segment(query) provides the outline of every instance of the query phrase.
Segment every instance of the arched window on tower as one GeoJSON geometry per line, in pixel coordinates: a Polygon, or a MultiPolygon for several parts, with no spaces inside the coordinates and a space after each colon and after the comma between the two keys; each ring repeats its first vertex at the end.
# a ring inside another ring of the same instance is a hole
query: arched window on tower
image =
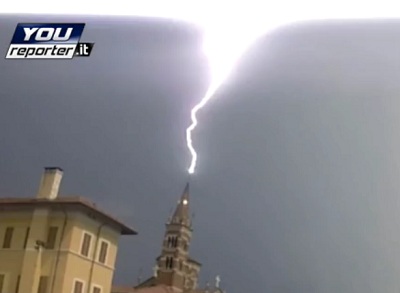
{"type": "Polygon", "coordinates": [[[171,257],[166,257],[166,268],[168,269],[172,269],[173,267],[173,258],[171,257]]]}
{"type": "Polygon", "coordinates": [[[178,246],[178,237],[176,236],[169,236],[167,239],[167,247],[170,248],[172,247],[175,248],[178,246]]]}

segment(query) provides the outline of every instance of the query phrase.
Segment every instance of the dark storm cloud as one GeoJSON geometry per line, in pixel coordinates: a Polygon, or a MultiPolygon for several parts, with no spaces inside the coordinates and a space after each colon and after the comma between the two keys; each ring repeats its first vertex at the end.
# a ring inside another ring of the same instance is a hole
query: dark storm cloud
{"type": "MultiPolygon", "coordinates": [[[[198,169],[192,181],[192,206],[196,213],[192,255],[204,264],[202,282],[221,273],[223,284],[229,292],[398,292],[400,287],[399,186],[400,147],[399,118],[400,67],[398,34],[400,27],[398,22],[332,23],[308,24],[285,27],[260,40],[247,53],[228,82],[206,108],[199,113],[200,124],[194,135],[194,141],[199,153],[198,169]]],[[[189,122],[189,110],[205,91],[208,77],[206,63],[201,54],[201,35],[195,28],[179,23],[90,17],[71,20],[88,22],[82,40],[96,43],[92,57],[68,61],[0,61],[0,196],[31,196],[36,192],[42,166],[59,165],[66,170],[62,188],[63,194],[79,194],[89,197],[139,230],[139,236],[122,239],[115,279],[117,283],[135,283],[139,268],[149,273],[159,251],[165,220],[184,186],[189,159],[184,140],[184,131],[189,122]]],[[[2,17],[0,34],[0,50],[5,53],[16,23],[22,21],[44,21],[39,17],[2,17]]]]}

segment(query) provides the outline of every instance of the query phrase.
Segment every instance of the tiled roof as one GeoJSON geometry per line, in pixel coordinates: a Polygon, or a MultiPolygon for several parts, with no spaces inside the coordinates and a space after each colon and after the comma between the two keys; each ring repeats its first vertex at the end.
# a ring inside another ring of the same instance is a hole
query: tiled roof
{"type": "Polygon", "coordinates": [[[94,213],[117,228],[121,230],[121,235],[136,235],[137,232],[123,223],[119,220],[105,212],[101,210],[92,202],[82,197],[58,197],[54,199],[32,198],[0,198],[0,210],[7,210],[15,208],[19,209],[24,208],[40,207],[63,208],[65,207],[70,208],[80,208],[94,213]]]}
{"type": "Polygon", "coordinates": [[[113,286],[111,290],[111,293],[130,293],[137,292],[133,287],[121,286],[113,286]]]}
{"type": "Polygon", "coordinates": [[[157,285],[157,281],[155,277],[153,276],[149,278],[148,278],[142,282],[140,283],[136,286],[134,287],[137,289],[141,288],[154,286],[157,285]]]}
{"type": "Polygon", "coordinates": [[[137,289],[138,290],[134,292],[136,293],[172,293],[174,292],[172,288],[168,286],[163,285],[159,285],[157,286],[145,288],[137,289]]]}
{"type": "Polygon", "coordinates": [[[172,288],[164,285],[159,285],[157,286],[149,287],[145,288],[135,289],[133,287],[113,286],[112,288],[112,292],[110,293],[172,293],[174,292],[172,288]]]}
{"type": "MultiPolygon", "coordinates": [[[[174,293],[173,289],[171,287],[163,285],[159,285],[155,286],[147,287],[136,289],[134,287],[114,286],[113,285],[112,289],[111,293],[174,293]]],[[[219,288],[210,288],[206,289],[198,289],[187,291],[182,292],[184,293],[222,293],[223,291],[219,288]]]]}
{"type": "Polygon", "coordinates": [[[183,292],[186,293],[223,293],[223,291],[221,289],[217,288],[210,288],[208,289],[197,289],[187,292],[183,292]]]}

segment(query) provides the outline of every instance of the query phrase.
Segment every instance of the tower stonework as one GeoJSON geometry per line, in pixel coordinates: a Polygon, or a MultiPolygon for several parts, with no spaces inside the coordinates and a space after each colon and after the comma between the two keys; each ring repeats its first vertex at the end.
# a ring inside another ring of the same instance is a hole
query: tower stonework
{"type": "Polygon", "coordinates": [[[201,264],[189,258],[189,248],[193,232],[189,208],[189,185],[187,184],[176,207],[173,215],[166,224],[166,229],[163,241],[161,254],[157,259],[157,263],[158,269],[156,279],[157,284],[169,286],[173,288],[175,292],[184,292],[194,290],[196,287],[201,264]]]}
{"type": "Polygon", "coordinates": [[[186,184],[183,192],[178,202],[174,212],[167,222],[162,242],[161,254],[156,260],[156,265],[153,269],[153,276],[132,287],[120,286],[114,286],[111,293],[227,293],[220,288],[220,276],[216,277],[215,287],[207,285],[205,288],[198,288],[198,280],[201,264],[190,257],[189,250],[193,232],[192,225],[192,220],[190,214],[190,209],[189,184],[186,184]]]}

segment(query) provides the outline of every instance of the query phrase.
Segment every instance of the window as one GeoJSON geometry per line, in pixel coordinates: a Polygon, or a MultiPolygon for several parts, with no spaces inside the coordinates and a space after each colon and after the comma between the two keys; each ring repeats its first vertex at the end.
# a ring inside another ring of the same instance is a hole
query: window
{"type": "Polygon", "coordinates": [[[58,227],[53,226],[49,228],[47,237],[46,248],[49,249],[54,249],[56,241],[57,234],[58,230],[58,227]]]}
{"type": "Polygon", "coordinates": [[[30,231],[30,227],[27,227],[24,240],[23,248],[25,249],[27,245],[29,235],[30,231]]]}
{"type": "Polygon", "coordinates": [[[101,241],[100,251],[99,256],[99,262],[103,263],[104,265],[106,262],[107,255],[108,249],[108,243],[104,241],[101,241]]]}
{"type": "Polygon", "coordinates": [[[93,286],[93,288],[92,293],[101,293],[101,288],[97,286],[93,286]]]}
{"type": "Polygon", "coordinates": [[[47,293],[47,289],[48,277],[46,276],[41,276],[39,280],[38,293],[47,293]]]}
{"type": "Polygon", "coordinates": [[[18,293],[20,282],[20,278],[22,277],[18,276],[17,278],[16,287],[15,293],[18,293]]]}
{"type": "Polygon", "coordinates": [[[5,276],[4,274],[0,274],[0,293],[3,293],[4,286],[5,276]]]}
{"type": "Polygon", "coordinates": [[[176,237],[168,237],[167,246],[167,247],[171,248],[169,247],[177,247],[178,242],[178,238],[176,237]]]}
{"type": "Polygon", "coordinates": [[[3,248],[9,248],[11,247],[11,243],[14,230],[14,228],[12,227],[7,227],[5,233],[3,245],[3,248]]]}
{"type": "Polygon", "coordinates": [[[172,269],[173,267],[173,258],[171,257],[167,257],[166,260],[166,268],[168,269],[172,269]]]}
{"type": "Polygon", "coordinates": [[[83,293],[83,282],[76,280],[75,280],[74,284],[73,293],[83,293]]]}
{"type": "Polygon", "coordinates": [[[91,239],[92,238],[90,234],[84,233],[81,249],[81,254],[87,257],[89,254],[91,239]]]}

